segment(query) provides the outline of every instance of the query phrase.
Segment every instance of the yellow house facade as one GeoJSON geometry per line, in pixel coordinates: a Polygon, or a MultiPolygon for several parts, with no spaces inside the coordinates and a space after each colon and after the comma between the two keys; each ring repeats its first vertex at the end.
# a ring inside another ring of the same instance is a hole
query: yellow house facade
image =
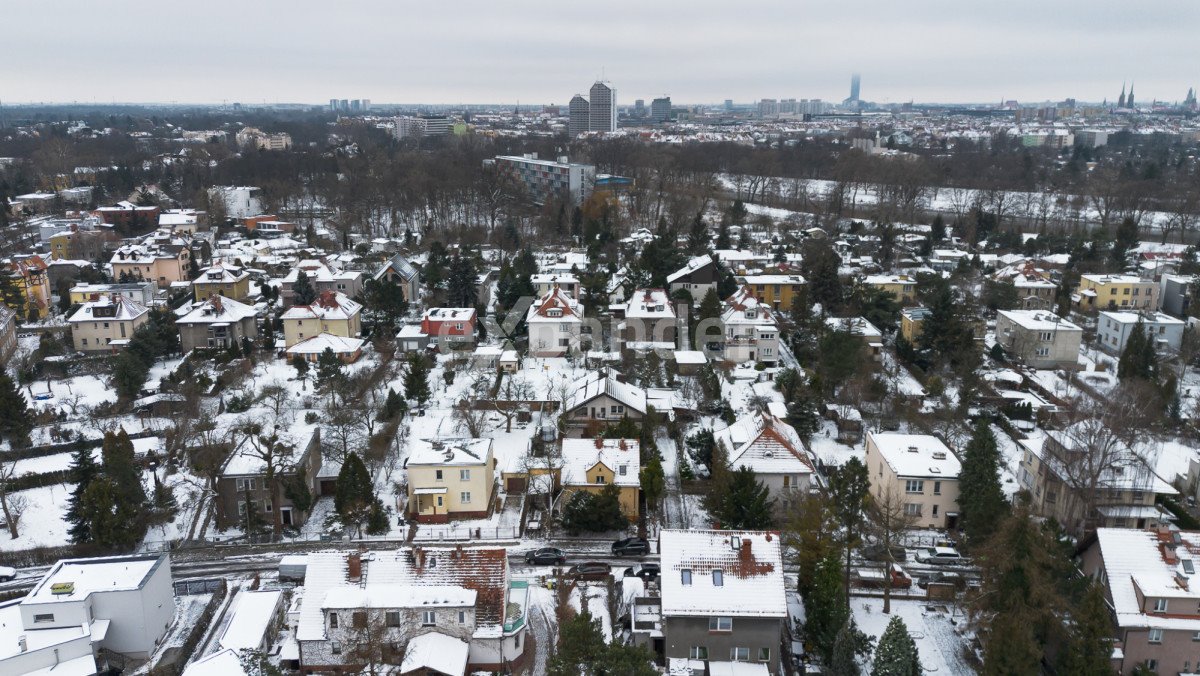
{"type": "Polygon", "coordinates": [[[622,513],[632,522],[638,521],[640,506],[640,445],[637,439],[564,439],[562,443],[561,483],[563,491],[558,504],[565,504],[575,492],[583,491],[597,495],[610,484],[618,487],[622,513]]]}
{"type": "Polygon", "coordinates": [[[1158,309],[1159,286],[1153,281],[1143,279],[1135,275],[1113,275],[1083,274],[1072,298],[1078,310],[1095,311],[1105,309],[1158,309]]]}
{"type": "Polygon", "coordinates": [[[777,310],[787,310],[791,308],[796,296],[804,293],[807,283],[801,275],[769,274],[760,275],[747,275],[741,278],[743,285],[749,288],[752,295],[761,303],[769,306],[777,310]]]}
{"type": "Polygon", "coordinates": [[[407,464],[408,486],[407,513],[418,522],[443,523],[455,518],[483,518],[488,515],[494,494],[496,462],[493,455],[491,439],[440,439],[436,440],[416,440],[407,464]]]}
{"type": "Polygon", "coordinates": [[[924,320],[929,316],[930,312],[927,308],[919,307],[921,308],[909,308],[901,311],[900,333],[905,339],[911,343],[915,343],[922,333],[924,320]]]}
{"type": "Polygon", "coordinates": [[[221,296],[241,302],[247,299],[250,294],[250,282],[249,273],[240,267],[217,264],[210,267],[193,281],[194,298],[198,302],[202,302],[216,296],[221,296]]]}
{"type": "Polygon", "coordinates": [[[863,279],[865,284],[890,293],[903,305],[909,305],[916,302],[917,283],[915,278],[905,275],[871,275],[863,279]]]}
{"type": "Polygon", "coordinates": [[[139,246],[125,246],[117,250],[110,262],[114,279],[119,279],[124,274],[133,277],[157,282],[161,288],[173,283],[187,280],[190,261],[190,254],[186,246],[173,245],[169,247],[154,247],[150,249],[139,246]]]}
{"type": "MultiPolygon", "coordinates": [[[[7,264],[14,277],[14,282],[21,292],[27,306],[36,308],[38,317],[44,317],[50,305],[51,292],[46,263],[39,256],[32,256],[22,259],[13,259],[7,264]]],[[[27,311],[27,307],[11,308],[20,315],[27,311]]]]}
{"type": "Polygon", "coordinates": [[[344,338],[356,338],[361,332],[361,312],[362,306],[342,293],[324,292],[311,305],[294,307],[285,312],[281,318],[284,327],[285,347],[289,348],[302,341],[322,333],[327,333],[344,338]]]}

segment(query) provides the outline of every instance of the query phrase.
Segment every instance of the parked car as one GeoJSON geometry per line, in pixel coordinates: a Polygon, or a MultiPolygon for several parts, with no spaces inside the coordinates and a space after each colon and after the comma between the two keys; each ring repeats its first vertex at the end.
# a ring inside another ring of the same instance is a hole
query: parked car
{"type": "MultiPolygon", "coordinates": [[[[884,588],[888,583],[888,576],[883,569],[865,568],[859,568],[852,571],[853,582],[858,586],[865,588],[884,588]]],[[[912,587],[912,580],[900,566],[892,566],[890,578],[890,587],[894,589],[907,589],[912,587]]]]}
{"type": "Polygon", "coordinates": [[[917,555],[917,561],[922,563],[944,565],[960,565],[966,562],[965,558],[961,556],[957,550],[951,547],[932,547],[921,550],[917,555]]]}
{"type": "Polygon", "coordinates": [[[930,583],[952,584],[957,589],[962,589],[964,585],[962,576],[955,572],[933,571],[932,572],[919,576],[917,580],[917,586],[922,589],[927,589],[930,583]]]}
{"type": "Polygon", "coordinates": [[[4,566],[0,566],[0,581],[10,581],[16,578],[16,572],[15,568],[4,566]]]}
{"type": "MultiPolygon", "coordinates": [[[[888,561],[887,550],[882,544],[872,544],[862,548],[862,554],[865,559],[871,561],[888,561]]],[[[903,562],[907,560],[907,550],[903,547],[894,544],[891,548],[891,560],[894,562],[903,562]]]]}
{"type": "Polygon", "coordinates": [[[613,543],[611,550],[614,556],[642,556],[648,554],[650,550],[648,541],[643,538],[632,537],[619,540],[613,543]]]}
{"type": "Polygon", "coordinates": [[[544,565],[563,565],[566,560],[564,552],[560,549],[552,547],[546,547],[527,552],[524,559],[527,564],[544,565]]]}
{"type": "Polygon", "coordinates": [[[660,574],[660,568],[659,564],[653,563],[644,563],[625,569],[624,573],[624,577],[637,577],[647,582],[658,578],[660,574]]]}
{"type": "Polygon", "coordinates": [[[609,564],[600,562],[585,562],[572,567],[567,571],[567,576],[577,580],[603,580],[608,578],[611,573],[611,567],[609,564]]]}

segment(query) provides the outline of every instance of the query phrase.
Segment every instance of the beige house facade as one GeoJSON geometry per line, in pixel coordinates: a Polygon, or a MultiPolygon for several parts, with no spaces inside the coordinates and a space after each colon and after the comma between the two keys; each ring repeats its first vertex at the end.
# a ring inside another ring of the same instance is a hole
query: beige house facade
{"type": "Polygon", "coordinates": [[[929,435],[868,432],[866,444],[866,463],[869,474],[871,496],[878,501],[899,499],[903,501],[905,514],[913,520],[912,527],[954,530],[958,525],[958,478],[961,471],[961,462],[939,438],[929,435]]]}

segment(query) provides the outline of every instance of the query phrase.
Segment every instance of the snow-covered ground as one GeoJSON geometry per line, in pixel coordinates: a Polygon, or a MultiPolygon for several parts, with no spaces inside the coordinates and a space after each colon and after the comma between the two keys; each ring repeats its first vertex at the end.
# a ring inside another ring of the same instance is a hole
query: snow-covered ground
{"type": "Polygon", "coordinates": [[[882,613],[883,600],[876,598],[852,597],[851,610],[859,629],[868,635],[878,639],[893,616],[901,616],[916,644],[924,673],[967,675],[975,673],[974,666],[963,658],[963,648],[969,644],[969,635],[965,634],[966,619],[961,612],[937,602],[922,600],[898,600],[893,598],[891,602],[891,614],[882,613]]]}

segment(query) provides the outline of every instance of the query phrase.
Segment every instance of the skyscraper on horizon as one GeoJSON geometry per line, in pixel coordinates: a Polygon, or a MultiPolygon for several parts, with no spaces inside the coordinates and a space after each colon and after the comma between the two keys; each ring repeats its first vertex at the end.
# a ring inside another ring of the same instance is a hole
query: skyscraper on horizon
{"type": "Polygon", "coordinates": [[[617,127],[617,114],[616,91],[610,82],[596,81],[590,89],[590,104],[588,129],[592,131],[609,132],[615,132],[617,127]]]}
{"type": "Polygon", "coordinates": [[[859,73],[853,73],[851,80],[850,95],[849,100],[856,102],[860,101],[860,93],[861,77],[859,73]]]}
{"type": "Polygon", "coordinates": [[[667,121],[670,117],[672,105],[671,100],[669,96],[663,96],[652,100],[651,109],[651,117],[654,122],[659,123],[667,121]]]}
{"type": "Polygon", "coordinates": [[[589,101],[581,95],[577,94],[569,101],[569,118],[568,129],[570,138],[574,138],[588,131],[589,127],[590,107],[589,101]]]}

